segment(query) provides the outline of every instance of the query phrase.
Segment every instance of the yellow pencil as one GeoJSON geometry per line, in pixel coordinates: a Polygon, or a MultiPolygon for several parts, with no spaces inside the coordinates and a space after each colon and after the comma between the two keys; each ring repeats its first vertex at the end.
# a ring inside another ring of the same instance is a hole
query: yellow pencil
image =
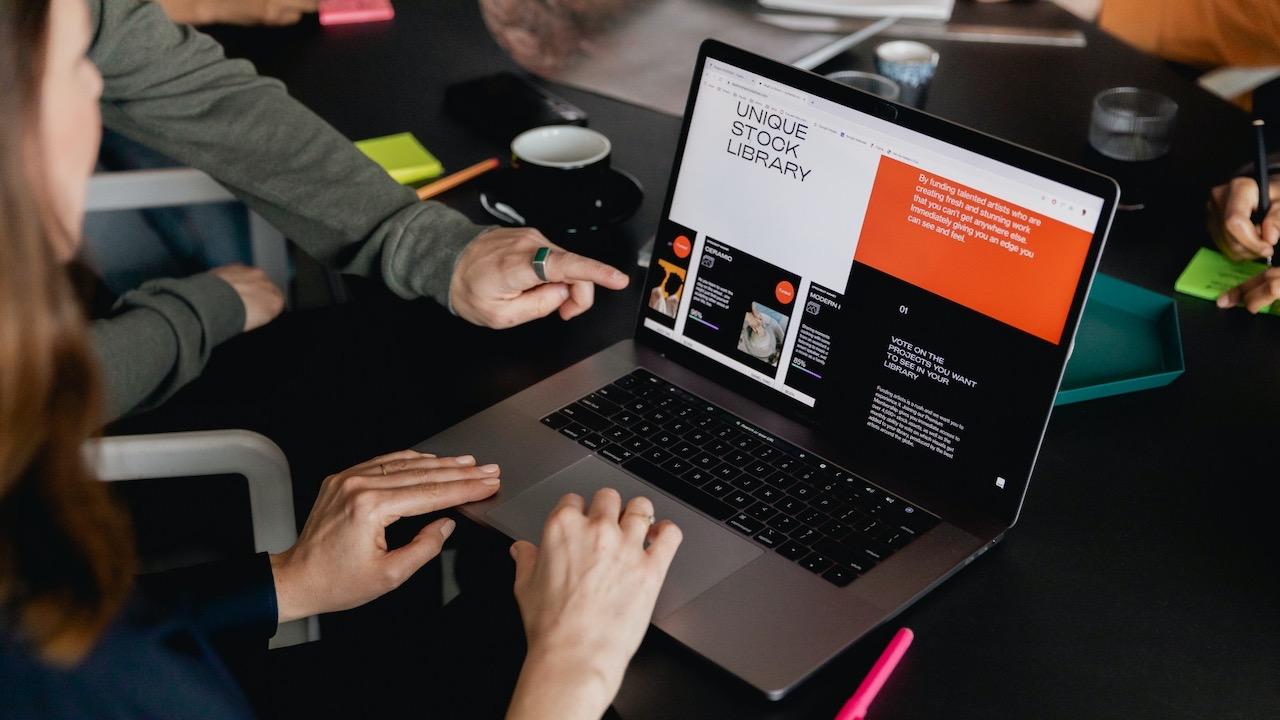
{"type": "Polygon", "coordinates": [[[500,163],[499,159],[495,157],[483,161],[423,186],[417,189],[416,194],[420,200],[426,200],[456,187],[498,167],[500,163]]]}

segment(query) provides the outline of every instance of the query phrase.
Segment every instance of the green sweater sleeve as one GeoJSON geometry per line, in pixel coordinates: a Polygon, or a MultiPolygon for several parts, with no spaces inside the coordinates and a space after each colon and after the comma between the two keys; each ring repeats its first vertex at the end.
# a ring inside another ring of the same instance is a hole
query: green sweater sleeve
{"type": "Polygon", "coordinates": [[[241,332],[245,322],[244,306],[233,288],[223,280],[207,273],[181,279],[152,280],[122,296],[108,318],[90,323],[91,340],[99,361],[106,391],[106,412],[108,421],[156,407],[201,373],[214,347],[241,332]]]}
{"type": "Polygon", "coordinates": [[[207,172],[316,259],[344,272],[379,277],[400,297],[428,296],[447,306],[449,285],[456,260],[463,246],[485,229],[437,202],[420,203],[413,192],[395,182],[335,129],[288,95],[281,82],[259,76],[248,61],[227,59],[217,41],[191,28],[173,24],[157,4],[145,0],[88,0],[94,35],[89,55],[105,79],[101,106],[105,125],[179,161],[207,172]]]}

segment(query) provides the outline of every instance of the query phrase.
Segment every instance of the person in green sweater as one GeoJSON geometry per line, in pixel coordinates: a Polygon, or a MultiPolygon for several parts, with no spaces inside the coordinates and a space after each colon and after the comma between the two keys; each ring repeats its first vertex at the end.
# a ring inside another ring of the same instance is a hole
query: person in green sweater
{"type": "MultiPolygon", "coordinates": [[[[413,191],[394,182],[335,129],[290,96],[280,82],[259,76],[249,62],[226,58],[219,43],[188,26],[174,24],[159,5],[143,0],[88,0],[92,33],[89,57],[103,75],[102,124],[177,161],[207,172],[317,260],[342,272],[378,279],[400,298],[430,297],[467,321],[484,327],[506,328],[556,312],[566,320],[590,309],[596,285],[616,290],[628,285],[627,275],[604,264],[556,248],[548,265],[548,282],[541,282],[532,269],[532,257],[540,246],[554,246],[536,230],[484,228],[438,202],[419,202],[413,191]]],[[[109,420],[156,407],[201,373],[213,349],[233,336],[270,322],[282,309],[283,301],[261,272],[250,268],[228,267],[186,278],[152,280],[121,296],[109,317],[93,322],[90,334],[104,373],[109,420]]]]}
{"type": "MultiPolygon", "coordinates": [[[[433,518],[405,544],[394,547],[385,529],[398,520],[491,497],[501,486],[502,469],[468,456],[440,457],[409,450],[385,454],[328,476],[295,545],[280,552],[236,557],[134,581],[134,544],[128,521],[87,466],[84,442],[96,432],[100,382],[85,336],[84,320],[63,269],[80,247],[85,194],[99,139],[97,97],[104,83],[84,52],[92,35],[82,0],[4,0],[0,10],[0,519],[0,717],[29,719],[194,717],[248,719],[252,709],[217,652],[229,634],[262,646],[279,622],[353,608],[391,591],[436,557],[458,525],[448,517],[433,518]]],[[[641,496],[627,501],[607,487],[590,499],[566,494],[549,515],[538,546],[523,540],[510,546],[514,598],[527,645],[506,716],[515,720],[600,718],[617,692],[627,665],[645,635],[662,583],[683,536],[671,521],[655,522],[655,505],[641,496]]],[[[326,716],[370,717],[386,689],[352,679],[362,658],[344,655],[342,683],[312,677],[305,692],[331,701],[326,716]],[[332,705],[348,692],[360,710],[343,714],[332,705]]],[[[416,714],[441,717],[432,667],[419,657],[407,695],[416,714]]],[[[449,293],[459,310],[501,322],[527,310],[470,290],[449,293]]],[[[458,265],[504,256],[514,241],[511,233],[470,243],[458,265]]],[[[506,690],[489,665],[472,673],[478,688],[492,697],[506,690]]],[[[455,658],[460,648],[440,640],[416,649],[432,657],[455,658]]],[[[387,648],[379,654],[376,673],[391,679],[387,648]]],[[[387,646],[405,645],[402,627],[387,646]]]]}

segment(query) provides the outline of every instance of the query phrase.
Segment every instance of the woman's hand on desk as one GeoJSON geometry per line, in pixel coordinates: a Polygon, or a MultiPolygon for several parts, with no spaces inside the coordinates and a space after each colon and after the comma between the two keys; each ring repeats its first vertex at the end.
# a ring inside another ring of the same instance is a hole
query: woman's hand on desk
{"type": "Polygon", "coordinates": [[[647,630],[660,589],[683,535],[670,520],[654,524],[653,503],[641,496],[630,501],[624,509],[619,494],[610,488],[597,492],[588,511],[581,496],[567,494],[547,518],[540,547],[520,540],[511,547],[516,563],[515,590],[527,636],[528,652],[511,704],[508,720],[543,718],[600,718],[617,692],[625,670],[647,630]]]}
{"type": "Polygon", "coordinates": [[[1254,178],[1238,177],[1228,183],[1215,187],[1211,192],[1210,232],[1219,248],[1229,259],[1236,261],[1257,259],[1272,256],[1280,239],[1280,178],[1272,179],[1270,183],[1271,210],[1258,226],[1254,224],[1251,217],[1259,203],[1258,183],[1254,178]]]}
{"type": "Polygon", "coordinates": [[[291,25],[299,22],[303,14],[318,11],[318,0],[159,0],[167,15],[176,22],[197,25],[220,24],[249,25],[291,25]]]}
{"type": "Polygon", "coordinates": [[[298,541],[291,549],[270,558],[277,594],[279,622],[356,607],[393,590],[438,554],[455,527],[453,519],[441,518],[425,526],[408,545],[389,551],[384,528],[402,517],[415,516],[488,498],[500,488],[498,465],[478,465],[471,456],[441,458],[408,450],[377,457],[326,479],[298,541]]]}
{"type": "Polygon", "coordinates": [[[484,232],[465,247],[456,264],[450,287],[450,303],[455,313],[474,324],[494,328],[508,328],[558,311],[561,318],[567,320],[583,313],[593,305],[595,285],[615,290],[625,289],[630,279],[627,275],[603,263],[560,249],[536,230],[529,228],[500,228],[484,232]],[[543,246],[554,248],[545,265],[548,282],[542,282],[536,275],[532,264],[535,252],[543,246]]]}

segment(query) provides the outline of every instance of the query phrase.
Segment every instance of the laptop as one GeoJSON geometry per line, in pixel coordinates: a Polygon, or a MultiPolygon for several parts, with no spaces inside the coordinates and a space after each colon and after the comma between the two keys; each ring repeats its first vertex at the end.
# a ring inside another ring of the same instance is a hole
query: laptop
{"type": "Polygon", "coordinates": [[[994,545],[1016,522],[1118,195],[1116,183],[1103,176],[709,39],[701,46],[634,335],[423,442],[420,449],[438,453],[469,453],[504,466],[504,487],[495,498],[463,508],[465,514],[510,536],[538,542],[545,516],[563,494],[615,487],[625,499],[645,494],[685,535],[654,612],[654,626],[773,699],[781,698],[829,661],[994,545]]]}

